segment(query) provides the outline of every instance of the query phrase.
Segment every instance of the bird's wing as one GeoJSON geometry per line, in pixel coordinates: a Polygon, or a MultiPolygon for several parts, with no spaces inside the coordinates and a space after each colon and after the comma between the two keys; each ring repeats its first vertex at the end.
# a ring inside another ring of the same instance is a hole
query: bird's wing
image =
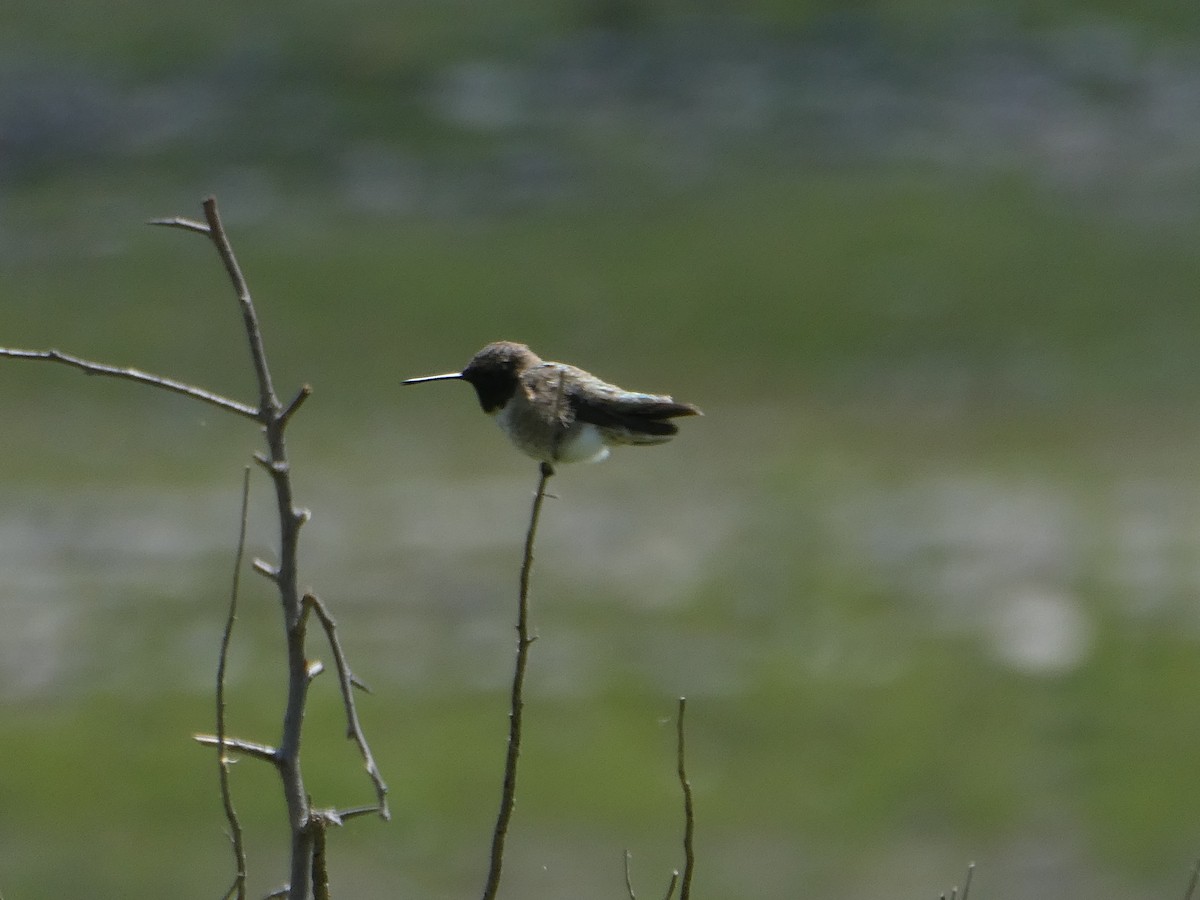
{"type": "Polygon", "coordinates": [[[571,393],[571,400],[577,420],[603,427],[623,429],[634,433],[669,436],[677,433],[678,427],[667,419],[700,414],[700,410],[693,405],[674,401],[671,396],[628,392],[611,385],[599,383],[586,392],[577,390],[571,393]]]}

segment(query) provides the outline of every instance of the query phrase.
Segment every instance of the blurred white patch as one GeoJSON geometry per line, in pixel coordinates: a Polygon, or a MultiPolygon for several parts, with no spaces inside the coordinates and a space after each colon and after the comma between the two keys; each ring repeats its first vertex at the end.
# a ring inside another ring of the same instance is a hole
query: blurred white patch
{"type": "Polygon", "coordinates": [[[1078,600],[1069,594],[1046,586],[1030,585],[998,597],[988,636],[994,653],[999,659],[1013,668],[1030,674],[1053,675],[1070,671],[1082,663],[1092,643],[1093,629],[1078,600]]]}
{"type": "Polygon", "coordinates": [[[26,600],[15,593],[6,593],[1,597],[6,612],[4,629],[0,633],[0,696],[9,701],[41,695],[52,688],[67,676],[74,636],[71,607],[64,603],[52,604],[26,600]]]}
{"type": "Polygon", "coordinates": [[[528,89],[522,73],[512,66],[490,61],[472,61],[452,67],[447,76],[442,79],[434,98],[434,108],[446,121],[462,127],[485,131],[492,131],[515,127],[524,120],[524,106],[528,89]]]}

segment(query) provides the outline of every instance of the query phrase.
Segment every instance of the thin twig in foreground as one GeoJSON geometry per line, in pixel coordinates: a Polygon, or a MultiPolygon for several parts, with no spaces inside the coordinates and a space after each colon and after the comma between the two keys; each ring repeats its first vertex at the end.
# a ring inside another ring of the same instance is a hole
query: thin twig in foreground
{"type": "Polygon", "coordinates": [[[944,892],[940,895],[940,900],[967,900],[975,867],[975,863],[973,862],[968,865],[960,897],[960,890],[958,886],[953,887],[949,895],[944,892]]]}
{"type": "Polygon", "coordinates": [[[229,760],[226,754],[225,703],[225,679],[229,648],[236,619],[241,570],[244,557],[247,527],[250,470],[247,465],[243,474],[239,526],[228,611],[220,645],[216,689],[216,724],[218,743],[218,770],[220,791],[224,810],[230,829],[230,838],[235,861],[235,880],[226,895],[226,900],[235,897],[241,900],[245,899],[246,861],[241,824],[232,800],[229,782],[229,760]]]}
{"type": "Polygon", "coordinates": [[[353,693],[355,680],[336,634],[336,623],[324,605],[314,593],[308,591],[303,598],[305,605],[315,613],[323,627],[333,655],[347,721],[347,736],[355,742],[363,759],[365,768],[374,786],[378,803],[378,812],[385,821],[390,817],[387,799],[388,788],[376,764],[358,718],[353,693]]]}
{"type": "Polygon", "coordinates": [[[677,772],[684,798],[685,826],[683,841],[685,861],[680,888],[680,900],[689,900],[691,884],[695,860],[693,844],[694,836],[694,815],[692,791],[685,767],[685,732],[684,721],[686,705],[686,697],[680,697],[678,703],[677,726],[677,772]]]}
{"type": "Polygon", "coordinates": [[[518,641],[510,701],[510,723],[501,801],[493,834],[488,875],[483,894],[483,900],[494,900],[498,891],[503,861],[504,845],[515,802],[517,767],[520,748],[523,705],[523,689],[529,649],[535,638],[530,633],[528,617],[528,595],[536,533],[541,511],[546,495],[546,484],[555,472],[550,464],[543,462],[540,467],[540,476],[532,507],[525,543],[520,577],[517,625],[518,641]]]}
{"type": "Polygon", "coordinates": [[[1184,898],[1184,900],[1192,900],[1200,880],[1200,860],[1199,858],[1193,867],[1191,875],[1184,898]]]}
{"type": "Polygon", "coordinates": [[[624,852],[624,876],[627,895],[630,900],[637,900],[632,883],[631,874],[631,862],[632,854],[627,848],[624,852]]]}
{"type": "Polygon", "coordinates": [[[196,386],[129,367],[118,367],[81,358],[54,349],[44,350],[34,350],[10,348],[0,348],[0,358],[35,360],[55,362],[80,370],[89,375],[111,377],[140,383],[190,397],[220,408],[255,420],[259,420],[259,412],[256,408],[196,386]]]}

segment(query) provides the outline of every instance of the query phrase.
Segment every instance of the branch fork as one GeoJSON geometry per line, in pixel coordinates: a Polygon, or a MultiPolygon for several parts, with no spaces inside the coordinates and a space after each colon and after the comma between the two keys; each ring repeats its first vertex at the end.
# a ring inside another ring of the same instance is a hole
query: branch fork
{"type": "Polygon", "coordinates": [[[347,718],[347,734],[358,746],[378,801],[370,810],[388,819],[387,790],[361,728],[353,700],[354,679],[336,635],[334,620],[314,593],[301,593],[297,580],[299,531],[311,514],[294,504],[285,437],[286,427],[313,391],[305,383],[286,405],[281,402],[273,385],[257,315],[248,287],[222,223],[214,196],[203,201],[204,222],[177,217],[150,220],[150,224],[201,234],[211,240],[223,264],[237,298],[258,389],[258,402],[252,405],[197,386],[130,367],[119,367],[67,354],[55,349],[35,350],[0,347],[0,359],[47,361],[74,368],[86,374],[127,380],[183,395],[257,422],[262,426],[267,449],[252,456],[270,477],[274,487],[280,531],[278,565],[255,559],[252,568],[275,583],[281,601],[287,649],[288,689],[279,745],[273,746],[225,735],[225,666],[236,610],[239,573],[245,548],[247,481],[243,481],[242,512],[234,579],[221,647],[217,681],[217,735],[196,735],[198,743],[217,747],[223,801],[234,847],[237,875],[226,897],[245,898],[245,860],[237,816],[230,798],[228,780],[229,753],[270,762],[280,772],[291,828],[290,880],[283,892],[293,900],[328,897],[323,838],[327,824],[340,824],[345,816],[313,809],[301,774],[300,747],[308,685],[324,666],[310,663],[305,654],[307,615],[315,611],[324,629],[334,657],[347,718]]]}

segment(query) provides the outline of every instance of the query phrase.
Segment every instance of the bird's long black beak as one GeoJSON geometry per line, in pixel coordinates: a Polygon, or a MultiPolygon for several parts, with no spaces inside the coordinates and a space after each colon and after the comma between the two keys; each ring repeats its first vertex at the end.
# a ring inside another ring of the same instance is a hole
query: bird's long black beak
{"type": "Polygon", "coordinates": [[[401,384],[408,385],[429,382],[451,380],[463,380],[463,374],[458,372],[420,377],[404,380],[401,384]]]}

